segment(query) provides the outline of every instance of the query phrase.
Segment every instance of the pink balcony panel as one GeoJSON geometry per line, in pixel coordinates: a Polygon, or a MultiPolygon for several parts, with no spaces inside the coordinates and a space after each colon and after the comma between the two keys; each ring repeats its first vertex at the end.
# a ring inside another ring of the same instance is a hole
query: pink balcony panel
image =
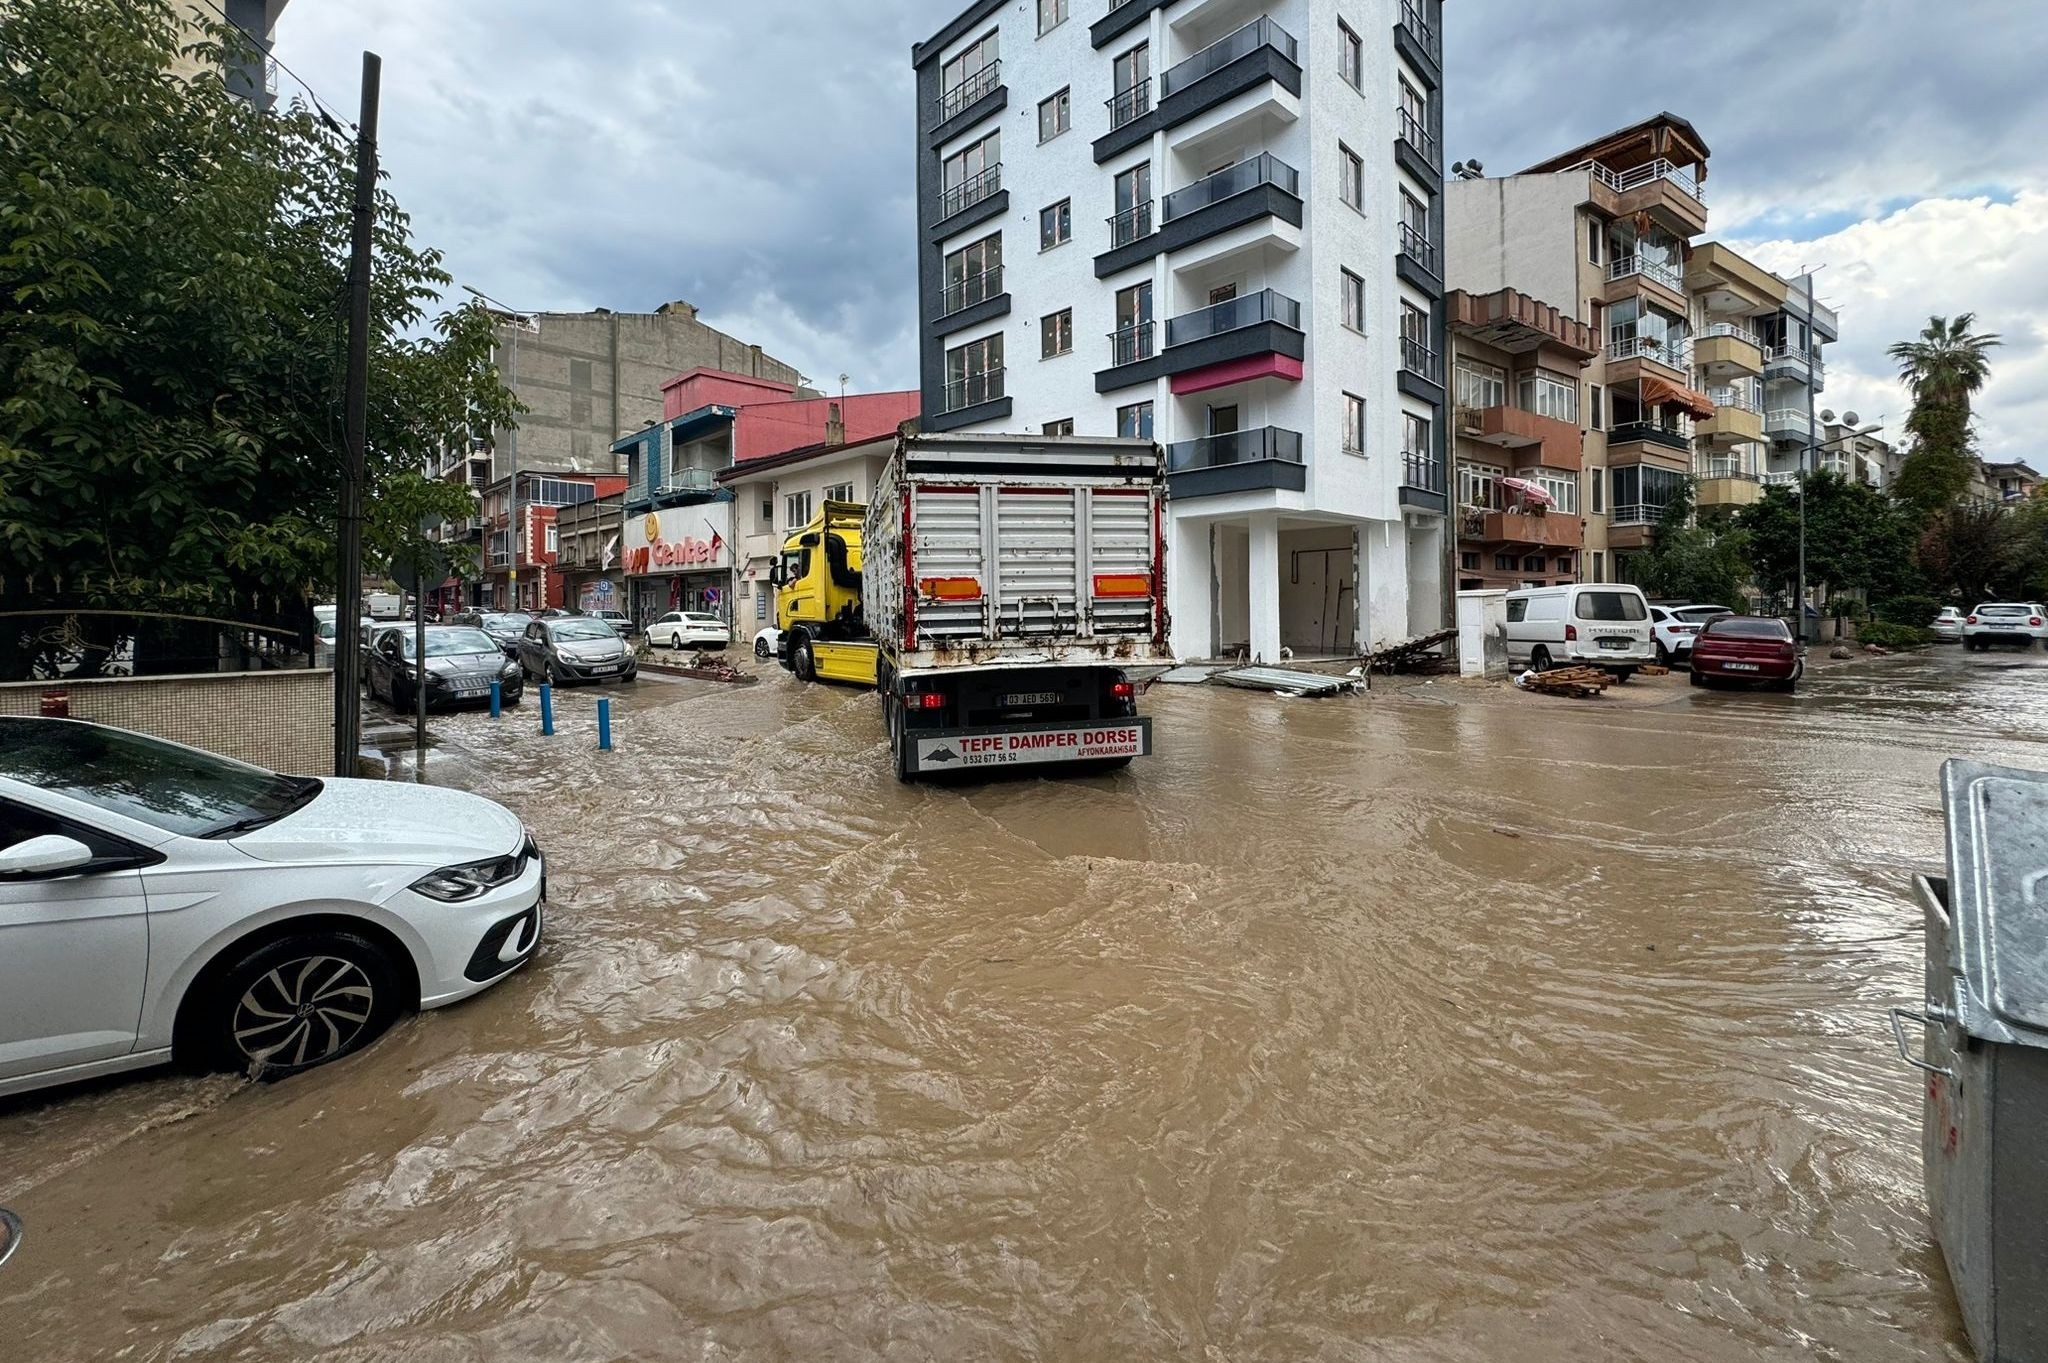
{"type": "Polygon", "coordinates": [[[1302,380],[1304,369],[1302,360],[1275,353],[1269,353],[1241,359],[1227,361],[1174,375],[1170,383],[1172,394],[1187,395],[1267,377],[1274,377],[1296,382],[1302,380]]]}

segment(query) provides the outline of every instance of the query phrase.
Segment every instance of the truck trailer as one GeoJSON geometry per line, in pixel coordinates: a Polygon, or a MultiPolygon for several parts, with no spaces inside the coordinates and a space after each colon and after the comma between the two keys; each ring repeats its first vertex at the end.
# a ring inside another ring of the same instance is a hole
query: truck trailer
{"type": "Polygon", "coordinates": [[[771,580],[777,588],[778,657],[800,680],[875,687],[896,773],[905,781],[936,773],[1057,763],[1120,766],[1151,751],[1151,720],[1138,715],[1131,668],[1170,665],[1164,570],[1164,461],[1156,444],[1139,440],[962,434],[899,436],[869,504],[828,503],[809,525],[788,535],[771,580]]]}

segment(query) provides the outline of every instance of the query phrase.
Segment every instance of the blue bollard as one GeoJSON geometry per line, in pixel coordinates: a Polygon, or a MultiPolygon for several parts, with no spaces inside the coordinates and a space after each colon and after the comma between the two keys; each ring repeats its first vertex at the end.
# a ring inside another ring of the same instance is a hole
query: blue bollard
{"type": "Polygon", "coordinates": [[[539,690],[542,731],[543,736],[551,736],[555,733],[551,686],[544,682],[539,690]]]}
{"type": "Polygon", "coordinates": [[[600,698],[597,703],[599,746],[600,751],[612,751],[610,698],[600,698]]]}
{"type": "Polygon", "coordinates": [[[502,684],[500,679],[493,679],[491,684],[490,697],[490,714],[494,720],[501,717],[502,705],[502,684]]]}

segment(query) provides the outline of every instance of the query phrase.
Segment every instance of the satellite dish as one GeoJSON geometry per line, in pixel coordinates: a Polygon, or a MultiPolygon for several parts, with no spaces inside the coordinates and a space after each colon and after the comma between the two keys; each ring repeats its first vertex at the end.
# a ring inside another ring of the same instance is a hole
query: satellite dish
{"type": "Polygon", "coordinates": [[[1850,427],[1858,427],[1861,423],[1861,417],[1853,410],[1845,413],[1843,418],[1844,424],[1850,427]]]}
{"type": "MultiPolygon", "coordinates": [[[[1836,418],[1836,414],[1830,409],[1822,409],[1819,415],[1823,422],[1831,424],[1835,422],[1836,418]]],[[[1854,419],[1852,415],[1850,419],[1850,424],[1854,424],[1854,419]]]]}

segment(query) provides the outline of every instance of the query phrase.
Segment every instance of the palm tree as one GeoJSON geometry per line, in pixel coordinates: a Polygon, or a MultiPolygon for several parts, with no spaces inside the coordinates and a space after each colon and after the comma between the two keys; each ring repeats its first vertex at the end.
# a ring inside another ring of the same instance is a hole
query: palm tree
{"type": "Polygon", "coordinates": [[[1965,313],[1950,319],[1933,315],[1917,341],[1895,343],[1887,352],[1899,364],[1901,377],[1914,395],[1916,405],[1954,406],[1967,418],[1972,396],[1985,384],[1989,370],[1988,350],[2002,343],[1997,334],[1970,332],[1975,313],[1965,313]]]}

